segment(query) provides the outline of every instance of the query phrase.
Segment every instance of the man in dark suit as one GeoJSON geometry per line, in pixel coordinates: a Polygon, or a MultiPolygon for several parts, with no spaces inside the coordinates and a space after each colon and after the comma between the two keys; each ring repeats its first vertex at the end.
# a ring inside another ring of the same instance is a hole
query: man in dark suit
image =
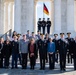
{"type": "Polygon", "coordinates": [[[47,23],[46,21],[47,27],[47,33],[50,34],[50,32],[51,22],[49,18],[47,18],[47,23]]]}
{"type": "Polygon", "coordinates": [[[47,46],[47,42],[48,41],[44,40],[44,36],[45,35],[41,34],[41,39],[38,40],[38,46],[40,59],[40,70],[44,69],[43,70],[45,69],[45,64],[46,54],[47,46]]]}
{"type": "Polygon", "coordinates": [[[39,18],[39,20],[37,24],[38,24],[38,31],[42,32],[41,31],[41,29],[42,23],[41,18],[39,18]]]}
{"type": "Polygon", "coordinates": [[[17,66],[17,62],[19,54],[19,42],[17,41],[17,37],[16,34],[13,38],[15,39],[11,42],[12,50],[12,69],[15,68],[19,68],[17,66]],[[15,66],[14,68],[14,64],[15,62],[15,66]]]}
{"type": "Polygon", "coordinates": [[[74,39],[72,38],[71,37],[71,33],[69,32],[68,31],[66,40],[68,41],[67,50],[68,63],[72,62],[70,63],[72,63],[73,55],[73,43],[74,39]],[[70,59],[71,56],[71,61],[70,59]]]}
{"type": "Polygon", "coordinates": [[[64,33],[60,33],[60,39],[58,41],[59,50],[60,60],[60,69],[61,71],[65,71],[66,67],[66,59],[67,47],[67,42],[65,38],[64,37],[64,33]]]}
{"type": "Polygon", "coordinates": [[[45,18],[43,18],[42,24],[43,34],[45,34],[45,30],[46,24],[45,18]]]}

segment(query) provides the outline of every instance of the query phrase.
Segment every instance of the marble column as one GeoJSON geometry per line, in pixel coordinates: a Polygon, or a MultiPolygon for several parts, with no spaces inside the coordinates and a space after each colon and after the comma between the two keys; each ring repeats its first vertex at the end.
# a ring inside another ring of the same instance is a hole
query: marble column
{"type": "Polygon", "coordinates": [[[34,31],[36,35],[38,29],[37,26],[36,19],[37,15],[36,14],[37,10],[36,5],[37,5],[37,1],[38,0],[34,1],[34,31]]]}
{"type": "Polygon", "coordinates": [[[14,17],[13,12],[13,2],[10,2],[10,7],[9,8],[10,10],[9,15],[10,13],[9,22],[10,20],[9,25],[9,29],[12,29],[13,25],[13,15],[14,17]]]}
{"type": "Polygon", "coordinates": [[[23,1],[25,0],[21,0],[21,33],[24,34],[28,31],[26,30],[30,30],[30,32],[33,32],[34,30],[34,14],[35,16],[34,11],[34,0],[30,0],[32,1],[28,0],[23,1]]]}
{"type": "Polygon", "coordinates": [[[74,27],[76,33],[76,0],[74,2],[74,27]]]}
{"type": "Polygon", "coordinates": [[[61,31],[61,0],[54,0],[54,33],[60,33],[61,31]]]}
{"type": "Polygon", "coordinates": [[[74,31],[74,0],[67,0],[67,31],[73,33],[74,31]]]}
{"type": "Polygon", "coordinates": [[[54,0],[53,0],[49,2],[51,3],[51,9],[50,16],[52,24],[51,27],[50,33],[51,35],[54,31],[54,0]]]}
{"type": "Polygon", "coordinates": [[[61,0],[61,28],[62,32],[66,33],[67,31],[67,0],[61,0]]]}
{"type": "Polygon", "coordinates": [[[4,5],[4,32],[7,32],[8,30],[8,2],[5,2],[4,5]]]}
{"type": "Polygon", "coordinates": [[[4,33],[4,0],[0,0],[0,35],[3,35],[4,33]]]}
{"type": "MultiPolygon", "coordinates": [[[[0,31],[1,33],[1,25],[2,27],[1,22],[1,16],[0,19],[0,31]]],[[[0,1],[0,17],[1,15],[1,0],[0,1]]],[[[2,34],[0,34],[0,35],[1,35],[2,34]]]]}
{"type": "Polygon", "coordinates": [[[14,11],[14,30],[18,32],[19,33],[21,33],[21,1],[23,0],[15,0],[14,11]]]}

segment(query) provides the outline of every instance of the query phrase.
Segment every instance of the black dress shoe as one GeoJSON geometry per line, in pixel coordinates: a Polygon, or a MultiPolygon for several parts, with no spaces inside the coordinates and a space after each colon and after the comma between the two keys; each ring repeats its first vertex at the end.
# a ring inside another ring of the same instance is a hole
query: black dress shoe
{"type": "Polygon", "coordinates": [[[42,68],[39,69],[42,70],[42,68]]]}
{"type": "Polygon", "coordinates": [[[16,67],[14,68],[18,69],[18,67],[16,67]]]}
{"type": "Polygon", "coordinates": [[[45,70],[45,68],[42,69],[45,70]]]}
{"type": "Polygon", "coordinates": [[[32,68],[34,71],[34,66],[32,68]]]}
{"type": "Polygon", "coordinates": [[[29,68],[32,69],[32,67],[29,68]]]}
{"type": "Polygon", "coordinates": [[[66,69],[63,69],[63,71],[66,71],[66,69]]]}
{"type": "Polygon", "coordinates": [[[10,69],[14,69],[14,67],[13,67],[10,69]]]}

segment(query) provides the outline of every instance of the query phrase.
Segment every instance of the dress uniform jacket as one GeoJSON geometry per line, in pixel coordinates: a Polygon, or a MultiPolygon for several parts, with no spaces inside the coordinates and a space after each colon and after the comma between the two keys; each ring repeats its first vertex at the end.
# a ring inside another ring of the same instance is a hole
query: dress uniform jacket
{"type": "Polygon", "coordinates": [[[70,54],[73,53],[73,49],[72,51],[73,47],[73,43],[74,39],[72,38],[66,38],[66,39],[68,42],[67,49],[68,49],[70,54]]]}
{"type": "Polygon", "coordinates": [[[59,48],[60,60],[60,70],[64,70],[65,72],[66,63],[66,59],[67,47],[67,41],[64,39],[59,39],[58,42],[59,48]]]}
{"type": "Polygon", "coordinates": [[[40,31],[41,33],[42,21],[38,21],[37,25],[38,23],[38,31],[40,31]]]}
{"type": "Polygon", "coordinates": [[[76,70],[76,41],[74,41],[73,44],[73,52],[74,64],[74,70],[76,70]]]}
{"type": "Polygon", "coordinates": [[[55,42],[56,49],[55,47],[56,51],[57,53],[58,48],[59,50],[58,45],[58,39],[53,39],[54,44],[55,42]]]}
{"type": "Polygon", "coordinates": [[[42,39],[38,40],[38,45],[39,53],[41,58],[46,58],[47,46],[47,41],[45,40],[40,40],[42,39]]]}
{"type": "Polygon", "coordinates": [[[58,42],[59,53],[62,54],[64,53],[64,55],[67,51],[67,41],[64,39],[65,40],[59,39],[58,42]]]}

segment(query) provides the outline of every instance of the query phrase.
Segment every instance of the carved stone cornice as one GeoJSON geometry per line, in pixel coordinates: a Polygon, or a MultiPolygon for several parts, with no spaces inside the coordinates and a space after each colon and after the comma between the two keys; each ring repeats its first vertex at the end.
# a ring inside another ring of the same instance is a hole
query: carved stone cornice
{"type": "Polygon", "coordinates": [[[4,2],[14,2],[14,0],[4,0],[4,2]]]}

